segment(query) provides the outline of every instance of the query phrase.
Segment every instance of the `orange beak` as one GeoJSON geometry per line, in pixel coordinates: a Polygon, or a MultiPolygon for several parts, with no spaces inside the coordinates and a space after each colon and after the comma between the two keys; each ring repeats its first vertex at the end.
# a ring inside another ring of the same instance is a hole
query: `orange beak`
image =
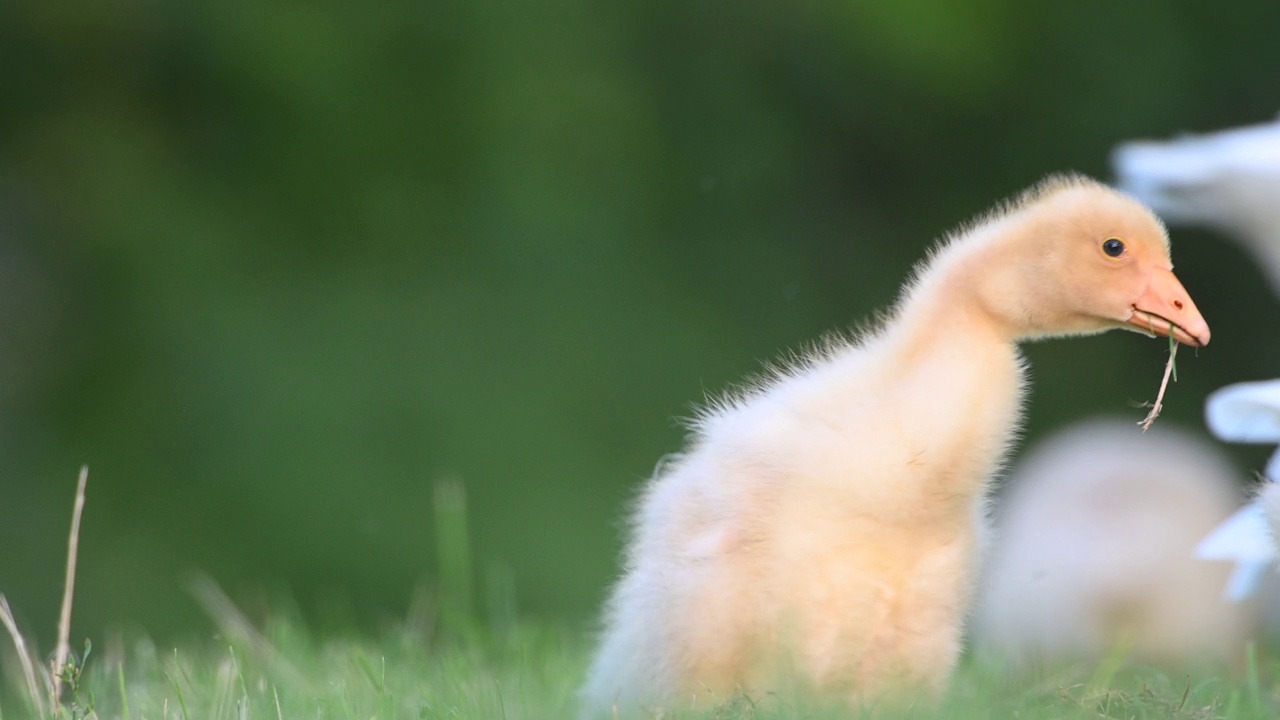
{"type": "Polygon", "coordinates": [[[1146,292],[1133,304],[1133,313],[1126,323],[1146,333],[1163,336],[1171,336],[1179,342],[1200,348],[1208,344],[1210,339],[1210,329],[1181,283],[1171,270],[1157,269],[1154,273],[1146,292]]]}

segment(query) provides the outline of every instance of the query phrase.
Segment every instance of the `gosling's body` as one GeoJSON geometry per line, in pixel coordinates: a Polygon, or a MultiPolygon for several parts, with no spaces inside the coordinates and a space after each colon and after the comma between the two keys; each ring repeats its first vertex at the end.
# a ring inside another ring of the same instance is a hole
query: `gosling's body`
{"type": "MultiPolygon", "coordinates": [[[[755,692],[780,668],[765,665],[796,663],[796,670],[819,685],[876,688],[893,676],[922,678],[936,685],[951,667],[960,648],[959,631],[979,542],[978,503],[987,479],[1004,453],[1021,405],[1021,363],[1011,345],[975,335],[939,351],[907,333],[888,333],[868,343],[871,354],[840,349],[813,374],[791,375],[751,402],[750,410],[732,405],[705,417],[697,444],[649,487],[639,504],[625,576],[610,603],[607,633],[593,672],[587,695],[626,706],[640,700],[665,705],[727,698],[740,691],[755,692]],[[965,432],[944,445],[932,443],[946,417],[967,416],[965,432]],[[951,374],[962,367],[1001,378],[1000,386],[951,374]],[[894,448],[874,459],[876,467],[866,467],[871,448],[894,448]],[[960,483],[938,484],[939,473],[952,473],[960,483]],[[954,354],[982,360],[954,367],[954,354]],[[877,483],[855,483],[863,471],[880,479],[877,483]],[[951,377],[949,387],[938,388],[937,377],[951,377]]],[[[920,308],[946,318],[947,308],[920,308]]],[[[950,327],[961,329],[965,319],[956,317],[950,327]]]]}
{"type": "MultiPolygon", "coordinates": [[[[601,645],[583,691],[589,715],[715,704],[742,692],[755,697],[779,687],[789,672],[810,690],[859,702],[874,700],[891,688],[943,688],[956,662],[984,531],[981,502],[1019,427],[1026,372],[1016,344],[1020,339],[1092,332],[1153,319],[1134,310],[1147,281],[1114,288],[1121,276],[1106,274],[1107,287],[1078,287],[1041,276],[1054,262],[1093,263],[1107,232],[1134,236],[1134,266],[1153,263],[1167,272],[1167,241],[1157,220],[1134,202],[1082,177],[1049,181],[950,239],[918,271],[891,318],[859,340],[832,342],[821,352],[701,415],[685,454],[660,469],[637,503],[622,577],[606,606],[601,645]],[[1102,214],[1102,238],[1082,240],[1061,222],[1091,207],[1102,214]]],[[[1175,280],[1190,316],[1154,326],[1204,344],[1209,330],[1175,280]]],[[[1172,308],[1153,311],[1169,319],[1172,308]]]]}

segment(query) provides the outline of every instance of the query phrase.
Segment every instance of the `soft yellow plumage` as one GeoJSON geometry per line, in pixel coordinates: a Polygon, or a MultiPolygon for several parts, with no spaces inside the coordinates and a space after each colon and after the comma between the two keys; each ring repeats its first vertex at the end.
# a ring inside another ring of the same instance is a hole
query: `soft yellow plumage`
{"type": "Polygon", "coordinates": [[[947,239],[919,268],[895,309],[878,328],[851,342],[839,342],[702,414],[684,452],[649,482],[635,509],[622,577],[607,602],[600,646],[583,691],[588,716],[714,704],[743,692],[756,696],[776,688],[789,672],[811,691],[860,703],[897,688],[944,688],[958,655],[983,533],[982,498],[1019,428],[1025,371],[1016,343],[1046,336],[1095,333],[1118,327],[1169,333],[1194,346],[1208,343],[1209,329],[1172,273],[1165,230],[1145,206],[1080,176],[1054,176],[947,239]]]}

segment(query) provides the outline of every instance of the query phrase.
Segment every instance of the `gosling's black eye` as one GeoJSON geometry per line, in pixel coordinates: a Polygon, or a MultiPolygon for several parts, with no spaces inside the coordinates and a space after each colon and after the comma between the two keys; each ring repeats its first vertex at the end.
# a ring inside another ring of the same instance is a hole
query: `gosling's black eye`
{"type": "Polygon", "coordinates": [[[1105,254],[1113,258],[1121,257],[1125,252],[1125,245],[1123,241],[1117,238],[1112,238],[1105,240],[1102,244],[1102,248],[1105,254]]]}

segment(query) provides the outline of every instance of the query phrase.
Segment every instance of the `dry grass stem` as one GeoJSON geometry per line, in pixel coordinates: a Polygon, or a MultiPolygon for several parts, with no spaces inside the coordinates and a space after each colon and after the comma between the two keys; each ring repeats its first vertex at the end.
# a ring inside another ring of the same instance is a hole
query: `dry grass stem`
{"type": "Polygon", "coordinates": [[[1172,373],[1174,372],[1176,353],[1178,345],[1176,341],[1171,343],[1170,349],[1170,353],[1156,400],[1151,406],[1149,413],[1139,424],[1144,432],[1148,430],[1153,424],[1161,412],[1163,399],[1172,373]]]}
{"type": "Polygon", "coordinates": [[[10,607],[4,595],[0,593],[0,619],[12,638],[23,672],[29,696],[39,716],[43,718],[46,714],[43,699],[43,694],[40,690],[36,674],[35,666],[21,634],[18,629],[10,607]]]}
{"type": "Polygon", "coordinates": [[[61,674],[70,651],[69,641],[78,550],[78,539],[83,509],[85,502],[85,492],[88,475],[88,466],[84,465],[80,470],[69,536],[65,583],[57,631],[57,642],[52,668],[52,705],[56,707],[60,697],[62,683],[61,674]]]}

